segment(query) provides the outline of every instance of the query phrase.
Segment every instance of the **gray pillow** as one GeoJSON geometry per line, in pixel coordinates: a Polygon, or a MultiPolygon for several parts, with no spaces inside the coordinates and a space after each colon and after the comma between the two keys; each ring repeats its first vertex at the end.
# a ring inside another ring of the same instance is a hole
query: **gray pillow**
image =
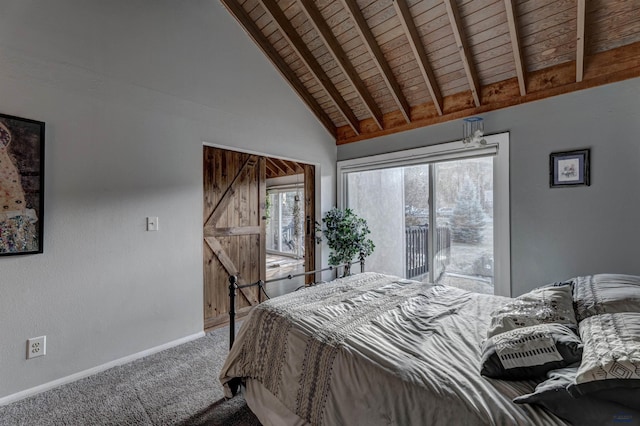
{"type": "Polygon", "coordinates": [[[580,360],[582,356],[582,343],[579,337],[566,326],[559,324],[539,324],[508,331],[491,337],[484,342],[482,350],[481,374],[487,377],[511,380],[519,380],[543,377],[548,371],[566,366],[580,360]]]}
{"type": "Polygon", "coordinates": [[[578,368],[577,363],[567,367],[550,371],[547,375],[548,379],[538,385],[533,393],[517,397],[513,401],[518,404],[533,404],[541,406],[562,419],[576,425],[602,425],[619,423],[640,425],[640,411],[638,411],[638,401],[640,401],[640,389],[632,389],[626,388],[601,391],[585,396],[573,397],[567,390],[567,386],[574,382],[578,368]]]}
{"type": "Polygon", "coordinates": [[[577,330],[577,323],[574,312],[571,283],[556,283],[550,286],[546,286],[535,289],[512,300],[502,307],[492,312],[490,325],[487,334],[488,338],[504,332],[533,325],[553,323],[562,324],[577,330]]]}
{"type": "Polygon", "coordinates": [[[584,351],[581,363],[574,382],[568,388],[569,392],[576,396],[588,394],[601,390],[621,387],[640,388],[640,312],[625,312],[621,313],[594,315],[580,322],[579,327],[580,335],[584,344],[584,351]]]}
{"type": "Polygon", "coordinates": [[[625,275],[619,274],[598,274],[598,275],[579,277],[573,278],[574,288],[574,298],[577,320],[581,321],[591,316],[606,313],[640,312],[640,276],[625,275]]]}

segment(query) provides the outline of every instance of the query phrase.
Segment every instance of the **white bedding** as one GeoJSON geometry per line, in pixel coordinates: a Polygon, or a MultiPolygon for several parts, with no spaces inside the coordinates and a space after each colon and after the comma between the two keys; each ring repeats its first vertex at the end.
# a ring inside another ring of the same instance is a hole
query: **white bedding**
{"type": "Polygon", "coordinates": [[[513,404],[512,398],[534,391],[535,381],[512,382],[487,379],[480,375],[480,347],[488,326],[491,311],[505,302],[505,298],[471,293],[450,287],[428,285],[374,273],[364,273],[306,289],[270,300],[256,307],[244,322],[219,378],[231,397],[228,381],[240,377],[252,387],[251,397],[267,392],[279,400],[279,404],[249,400],[250,406],[264,424],[389,425],[488,425],[542,425],[565,424],[558,418],[535,406],[513,404]]]}

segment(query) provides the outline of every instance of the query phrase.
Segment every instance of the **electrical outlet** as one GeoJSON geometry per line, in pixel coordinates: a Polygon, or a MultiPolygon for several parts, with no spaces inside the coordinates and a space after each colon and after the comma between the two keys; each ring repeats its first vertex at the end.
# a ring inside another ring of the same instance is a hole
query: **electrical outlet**
{"type": "Polygon", "coordinates": [[[39,337],[31,338],[27,340],[27,359],[29,359],[46,355],[46,336],[41,336],[39,337]]]}

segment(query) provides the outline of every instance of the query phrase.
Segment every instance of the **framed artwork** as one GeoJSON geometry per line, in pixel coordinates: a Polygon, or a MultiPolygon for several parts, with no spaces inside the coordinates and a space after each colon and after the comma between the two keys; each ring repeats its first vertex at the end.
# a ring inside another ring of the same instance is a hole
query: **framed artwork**
{"type": "Polygon", "coordinates": [[[45,123],[33,120],[0,114],[0,255],[11,255],[43,253],[44,179],[44,147],[45,123]]]}
{"type": "Polygon", "coordinates": [[[550,154],[550,187],[581,186],[590,186],[590,149],[577,150],[564,152],[556,152],[550,154]]]}

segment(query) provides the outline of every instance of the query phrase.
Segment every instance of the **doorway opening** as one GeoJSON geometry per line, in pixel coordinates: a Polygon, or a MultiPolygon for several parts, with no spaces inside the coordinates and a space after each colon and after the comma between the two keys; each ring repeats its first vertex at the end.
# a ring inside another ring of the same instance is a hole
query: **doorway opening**
{"type": "Polygon", "coordinates": [[[305,258],[305,229],[307,216],[305,209],[305,179],[304,166],[294,161],[270,158],[266,158],[266,242],[266,271],[267,291],[270,297],[274,297],[288,293],[305,284],[305,277],[301,275],[289,279],[285,277],[302,274],[306,271],[305,258]]]}

